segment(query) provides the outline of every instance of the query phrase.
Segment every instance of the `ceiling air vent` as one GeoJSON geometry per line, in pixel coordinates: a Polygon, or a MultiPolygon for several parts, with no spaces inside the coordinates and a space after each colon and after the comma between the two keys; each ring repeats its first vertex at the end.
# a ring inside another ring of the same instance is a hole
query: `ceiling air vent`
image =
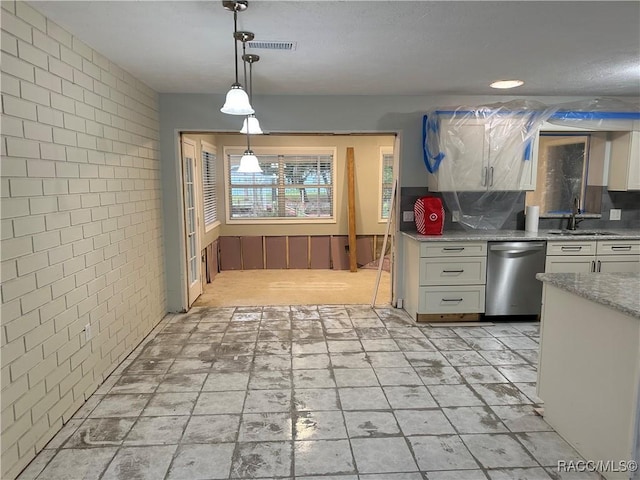
{"type": "Polygon", "coordinates": [[[275,41],[247,41],[247,47],[251,49],[256,49],[279,50],[286,50],[291,51],[296,50],[297,42],[275,41]]]}

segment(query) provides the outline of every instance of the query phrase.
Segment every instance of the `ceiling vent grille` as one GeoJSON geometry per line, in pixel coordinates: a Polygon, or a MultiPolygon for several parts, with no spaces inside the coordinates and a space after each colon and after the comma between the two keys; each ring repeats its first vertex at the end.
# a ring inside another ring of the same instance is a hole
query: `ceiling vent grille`
{"type": "Polygon", "coordinates": [[[253,49],[281,50],[286,50],[291,51],[296,50],[297,42],[273,41],[250,41],[246,44],[248,48],[253,49]]]}

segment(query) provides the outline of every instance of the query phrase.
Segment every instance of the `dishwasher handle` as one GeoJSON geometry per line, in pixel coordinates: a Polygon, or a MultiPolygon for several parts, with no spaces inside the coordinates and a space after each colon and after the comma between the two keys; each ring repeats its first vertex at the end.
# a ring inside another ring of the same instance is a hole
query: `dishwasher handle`
{"type": "Polygon", "coordinates": [[[490,251],[506,251],[510,253],[518,253],[525,252],[533,250],[540,250],[545,248],[546,246],[545,242],[526,242],[526,244],[515,245],[513,244],[492,244],[488,247],[490,251]]]}

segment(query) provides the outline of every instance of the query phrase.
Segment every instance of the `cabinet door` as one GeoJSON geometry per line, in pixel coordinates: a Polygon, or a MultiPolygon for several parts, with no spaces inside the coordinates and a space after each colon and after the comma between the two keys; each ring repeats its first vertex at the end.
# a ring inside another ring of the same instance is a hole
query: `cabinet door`
{"type": "Polygon", "coordinates": [[[489,132],[489,150],[488,173],[487,181],[489,190],[502,191],[508,191],[521,190],[523,183],[529,185],[530,189],[536,189],[531,177],[533,173],[532,158],[525,160],[525,152],[528,142],[523,141],[524,134],[528,117],[524,116],[501,116],[492,120],[489,132]],[[522,180],[528,177],[526,181],[522,180]]]}
{"type": "Polygon", "coordinates": [[[528,191],[535,191],[537,184],[538,161],[539,143],[539,137],[540,139],[539,131],[538,130],[530,141],[530,144],[526,147],[523,170],[519,190],[528,191]]]}
{"type": "Polygon", "coordinates": [[[595,256],[569,256],[565,257],[561,256],[546,256],[545,273],[589,273],[595,271],[595,256]]]}
{"type": "Polygon", "coordinates": [[[596,267],[596,272],[607,273],[620,273],[627,272],[636,273],[640,272],[640,258],[636,255],[610,255],[598,257],[596,267]]]}
{"type": "Polygon", "coordinates": [[[615,132],[611,133],[611,144],[609,170],[608,185],[609,190],[617,191],[640,190],[640,131],[633,131],[629,132],[615,132]]]}
{"type": "Polygon", "coordinates": [[[434,178],[430,180],[429,189],[436,191],[481,191],[487,189],[488,160],[488,143],[486,139],[486,122],[481,120],[442,119],[440,126],[440,151],[445,155],[434,178]]]}

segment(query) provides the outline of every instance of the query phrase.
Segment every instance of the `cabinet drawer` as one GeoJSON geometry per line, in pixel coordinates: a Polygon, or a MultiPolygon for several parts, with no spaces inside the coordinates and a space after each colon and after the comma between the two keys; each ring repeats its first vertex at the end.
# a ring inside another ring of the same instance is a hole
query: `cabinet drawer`
{"type": "Polygon", "coordinates": [[[430,314],[433,313],[483,313],[485,306],[485,286],[470,286],[448,287],[420,287],[419,292],[418,313],[430,314]]]}
{"type": "Polygon", "coordinates": [[[447,242],[422,242],[420,245],[420,257],[453,257],[486,256],[487,250],[487,246],[486,242],[463,242],[459,243],[447,242]]]}
{"type": "Polygon", "coordinates": [[[602,240],[597,242],[597,255],[640,255],[640,241],[636,240],[602,240]]]}
{"type": "Polygon", "coordinates": [[[547,255],[561,255],[565,256],[574,255],[596,255],[596,241],[552,241],[547,243],[547,255]]]}
{"type": "Polygon", "coordinates": [[[420,258],[420,285],[471,285],[484,284],[486,281],[486,257],[464,257],[459,259],[447,258],[420,258]]]}

